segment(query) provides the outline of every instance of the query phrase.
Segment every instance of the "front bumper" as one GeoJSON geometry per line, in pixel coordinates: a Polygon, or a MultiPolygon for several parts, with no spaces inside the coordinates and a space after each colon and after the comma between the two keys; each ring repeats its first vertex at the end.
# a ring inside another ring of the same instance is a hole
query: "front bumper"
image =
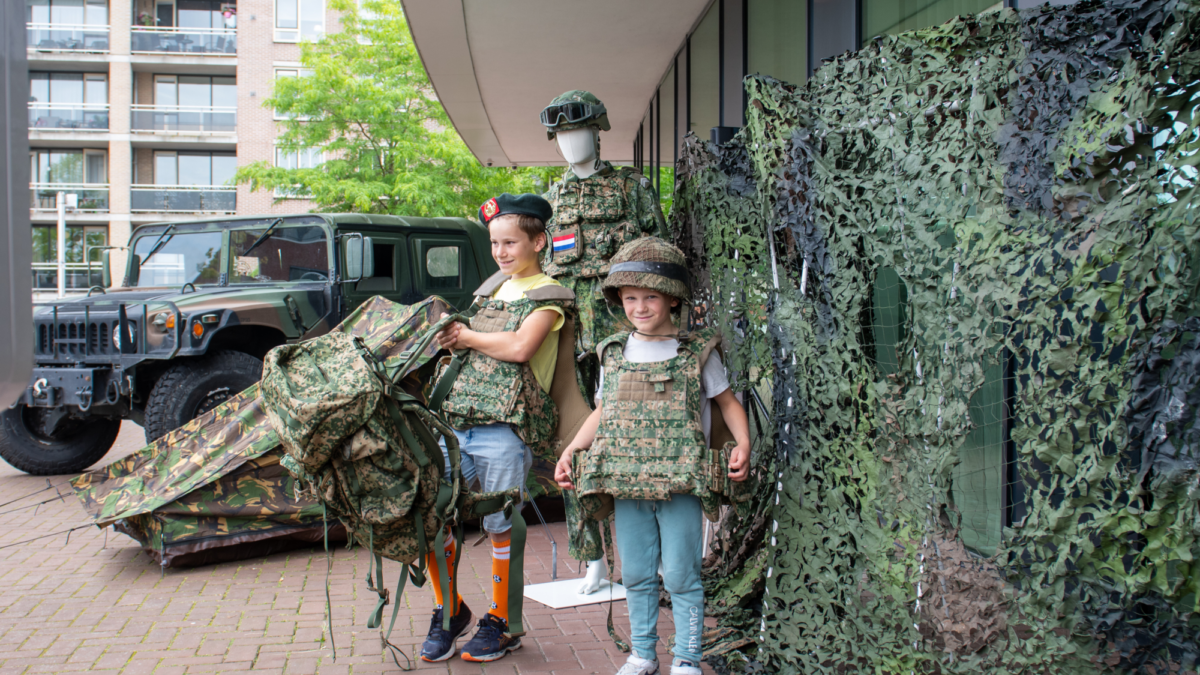
{"type": "Polygon", "coordinates": [[[75,406],[85,411],[95,405],[114,405],[119,402],[122,394],[121,371],[105,368],[34,367],[29,385],[18,402],[31,407],[44,407],[75,406]]]}

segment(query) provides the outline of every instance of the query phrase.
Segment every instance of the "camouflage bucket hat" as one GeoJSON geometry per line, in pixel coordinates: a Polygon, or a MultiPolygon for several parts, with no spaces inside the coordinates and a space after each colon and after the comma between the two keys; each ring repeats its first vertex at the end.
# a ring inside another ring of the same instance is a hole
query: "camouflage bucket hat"
{"type": "Polygon", "coordinates": [[[602,284],[604,295],[613,304],[620,305],[619,288],[627,286],[652,289],[679,299],[684,306],[691,301],[690,277],[685,258],[679,249],[659,237],[644,237],[623,245],[611,259],[610,272],[602,284]]]}
{"type": "Polygon", "coordinates": [[[540,121],[547,129],[548,139],[553,140],[557,132],[593,126],[605,131],[610,129],[606,108],[600,100],[589,92],[581,90],[573,90],[564,93],[554,99],[540,114],[540,121]]]}

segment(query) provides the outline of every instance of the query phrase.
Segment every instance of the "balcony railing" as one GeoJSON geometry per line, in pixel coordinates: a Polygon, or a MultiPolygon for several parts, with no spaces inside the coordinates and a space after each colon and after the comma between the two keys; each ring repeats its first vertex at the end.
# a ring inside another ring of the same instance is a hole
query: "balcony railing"
{"type": "Polygon", "coordinates": [[[29,128],[34,129],[48,129],[95,131],[107,131],[109,127],[109,105],[94,103],[52,103],[30,102],[28,106],[29,112],[29,128]]]}
{"type": "Polygon", "coordinates": [[[131,212],[184,213],[236,213],[236,186],[139,185],[131,185],[131,212]]]}
{"type": "Polygon", "coordinates": [[[160,53],[190,55],[207,55],[236,56],[237,49],[236,30],[221,28],[169,28],[133,26],[131,36],[132,42],[131,47],[132,53],[160,53]]]}
{"type": "Polygon", "coordinates": [[[234,133],[236,129],[236,107],[188,106],[162,106],[137,104],[132,106],[131,129],[139,131],[194,131],[216,133],[234,133]]]}
{"type": "MultiPolygon", "coordinates": [[[[66,290],[86,290],[92,287],[101,285],[101,264],[93,262],[90,267],[85,263],[77,263],[67,262],[65,266],[66,290]]],[[[53,291],[57,289],[57,281],[58,275],[57,264],[53,262],[33,262],[32,267],[33,291],[53,291]]]]}
{"type": "Polygon", "coordinates": [[[55,52],[62,51],[104,53],[109,52],[109,26],[103,25],[45,23],[27,23],[27,46],[38,51],[55,52]]]}
{"type": "Polygon", "coordinates": [[[31,183],[31,208],[40,211],[54,211],[57,207],[57,193],[77,194],[77,202],[74,209],[74,213],[100,213],[109,211],[109,184],[38,183],[31,183]]]}

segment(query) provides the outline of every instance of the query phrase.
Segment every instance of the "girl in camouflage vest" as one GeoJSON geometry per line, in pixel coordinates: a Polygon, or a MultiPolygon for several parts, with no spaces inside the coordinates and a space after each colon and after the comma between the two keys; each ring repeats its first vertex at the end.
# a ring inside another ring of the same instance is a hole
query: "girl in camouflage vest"
{"type": "Polygon", "coordinates": [[[597,350],[602,366],[597,408],[563,452],[555,469],[559,486],[577,490],[579,495],[611,495],[614,499],[616,537],[627,594],[633,652],[617,675],[652,675],[657,672],[658,569],[661,564],[665,586],[671,595],[676,634],[671,675],[700,675],[701,639],[704,612],[701,568],[703,516],[715,517],[714,478],[744,481],[749,469],[749,431],[745,411],[731,390],[715,348],[720,340],[711,329],[681,335],[673,318],[690,300],[689,276],[682,252],[661,239],[649,237],[626,244],[616,255],[603,286],[608,301],[621,305],[636,331],[604,339],[597,350]],[[715,401],[736,443],[729,455],[726,476],[714,476],[706,433],[710,400],[715,401]],[[571,476],[574,451],[583,453],[579,476],[571,476]]]}
{"type": "MultiPolygon", "coordinates": [[[[478,310],[466,326],[457,322],[436,337],[443,349],[466,350],[461,369],[441,407],[459,441],[464,479],[479,481],[481,491],[500,491],[524,486],[535,454],[545,455],[557,427],[558,411],[549,396],[557,355],[558,335],[575,295],[541,272],[539,256],[547,243],[545,224],[551,216],[550,204],[537,195],[505,195],[484,202],[478,217],[489,228],[492,255],[501,270],[476,291],[478,310]]],[[[520,636],[508,633],[509,552],[512,522],[501,513],[485,516],[482,523],[492,542],[492,604],[478,624],[480,628],[462,650],[463,660],[481,662],[496,660],[521,646],[520,636]]],[[[432,662],[452,658],[458,638],[468,630],[473,615],[460,598],[441,598],[436,564],[429,566],[437,603],[428,637],[421,648],[421,659],[432,662]],[[443,630],[443,611],[452,611],[450,631],[443,630]]],[[[448,549],[449,569],[453,570],[453,550],[448,549]]]]}

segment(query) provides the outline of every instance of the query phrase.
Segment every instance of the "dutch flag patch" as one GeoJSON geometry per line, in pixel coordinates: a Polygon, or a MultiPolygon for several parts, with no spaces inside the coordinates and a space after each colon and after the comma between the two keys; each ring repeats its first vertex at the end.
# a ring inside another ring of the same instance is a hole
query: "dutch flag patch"
{"type": "Polygon", "coordinates": [[[573,249],[576,245],[576,235],[571,234],[554,236],[552,241],[553,245],[553,251],[558,252],[573,249]]]}

